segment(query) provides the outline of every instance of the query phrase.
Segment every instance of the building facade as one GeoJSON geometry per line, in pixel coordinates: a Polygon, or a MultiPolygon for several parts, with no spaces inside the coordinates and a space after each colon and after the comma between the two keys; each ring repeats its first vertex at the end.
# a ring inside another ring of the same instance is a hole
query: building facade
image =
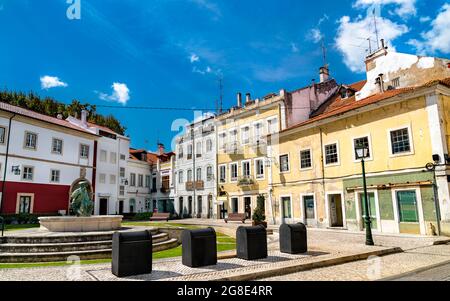
{"type": "Polygon", "coordinates": [[[0,214],[28,214],[47,215],[65,214],[69,213],[70,195],[73,189],[81,181],[89,181],[91,193],[94,189],[94,171],[95,165],[94,150],[95,142],[99,138],[97,134],[80,128],[61,118],[56,118],[47,116],[4,103],[0,103],[0,149],[1,181],[0,187],[1,197],[0,214]]]}
{"type": "Polygon", "coordinates": [[[152,173],[151,193],[152,203],[152,208],[154,212],[159,212],[175,214],[175,200],[176,196],[175,191],[175,153],[171,152],[165,152],[164,145],[160,144],[158,146],[158,152],[152,173]]]}
{"type": "Polygon", "coordinates": [[[185,218],[189,217],[206,218],[214,218],[214,213],[213,206],[217,199],[216,184],[216,180],[217,162],[215,121],[214,116],[207,116],[187,126],[186,127],[185,133],[177,137],[176,144],[177,155],[175,172],[176,190],[175,210],[180,218],[185,218]]]}

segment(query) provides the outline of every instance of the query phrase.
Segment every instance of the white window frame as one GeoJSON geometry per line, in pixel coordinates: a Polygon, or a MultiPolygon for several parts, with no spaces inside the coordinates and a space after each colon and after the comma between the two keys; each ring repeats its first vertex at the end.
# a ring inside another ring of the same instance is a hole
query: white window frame
{"type": "Polygon", "coordinates": [[[252,177],[252,163],[251,165],[252,160],[242,160],[240,166],[241,164],[241,173],[243,178],[247,177],[250,178],[252,177]],[[249,165],[249,169],[248,167],[249,174],[248,176],[244,174],[244,164],[245,164],[248,163],[249,165]]]}
{"type": "Polygon", "coordinates": [[[389,151],[389,157],[393,158],[398,157],[406,156],[410,156],[415,154],[414,144],[411,126],[411,124],[407,124],[409,125],[405,125],[394,128],[391,128],[387,130],[387,134],[389,151]],[[408,135],[410,144],[410,148],[411,148],[409,152],[400,153],[396,154],[393,154],[391,136],[391,132],[401,130],[406,128],[408,131],[408,135]]]}
{"type": "Polygon", "coordinates": [[[138,176],[138,184],[137,182],[138,187],[139,187],[143,188],[144,186],[144,176],[145,175],[141,174],[136,175],[138,176]]]}
{"type": "Polygon", "coordinates": [[[178,182],[179,184],[183,184],[184,182],[184,172],[185,171],[181,170],[178,172],[178,182]]]}
{"type": "Polygon", "coordinates": [[[299,165],[300,171],[305,171],[312,170],[314,167],[313,151],[312,148],[302,148],[304,149],[300,149],[298,153],[299,155],[299,165]],[[311,167],[306,168],[302,168],[302,162],[301,153],[307,151],[309,151],[310,155],[311,165],[311,167]]]}
{"type": "Polygon", "coordinates": [[[206,180],[209,181],[213,181],[214,179],[214,167],[212,165],[208,165],[206,168],[206,180]],[[209,175],[208,172],[210,169],[211,173],[209,175]]]}
{"type": "Polygon", "coordinates": [[[90,145],[86,144],[80,144],[79,151],[79,157],[82,159],[89,159],[90,149],[90,145]],[[83,155],[83,150],[84,146],[87,150],[87,154],[85,155],[83,155]]]}
{"type": "Polygon", "coordinates": [[[290,168],[291,161],[290,158],[290,154],[288,153],[284,153],[286,154],[280,154],[278,158],[279,162],[279,173],[281,174],[285,174],[290,173],[291,169],[290,168]],[[282,165],[281,161],[281,157],[284,157],[282,156],[287,156],[288,158],[288,170],[286,171],[282,171],[281,169],[282,165]]]}
{"type": "Polygon", "coordinates": [[[280,130],[279,119],[277,115],[273,116],[266,118],[267,132],[267,134],[271,134],[271,135],[278,133],[279,133],[280,130]],[[271,133],[269,123],[270,122],[274,120],[276,119],[276,131],[272,133],[271,133]]]}
{"type": "Polygon", "coordinates": [[[105,150],[101,149],[100,152],[99,161],[102,162],[107,162],[108,153],[107,150],[105,150]],[[104,154],[104,158],[103,156],[104,154]]]}
{"type": "Polygon", "coordinates": [[[37,150],[38,144],[38,134],[30,131],[25,131],[24,141],[23,148],[27,150],[37,150]],[[34,147],[28,147],[27,144],[27,136],[30,134],[35,136],[34,147]]]}
{"type": "Polygon", "coordinates": [[[263,158],[255,158],[254,161],[254,172],[256,180],[261,181],[265,180],[265,176],[266,172],[265,167],[265,159],[263,158]],[[262,177],[258,177],[258,169],[257,162],[260,161],[262,162],[263,170],[263,172],[262,177]]]}
{"type": "Polygon", "coordinates": [[[240,135],[241,145],[244,146],[249,145],[251,141],[251,125],[249,124],[245,124],[240,127],[240,135]],[[247,142],[245,142],[244,135],[246,133],[247,133],[247,142]],[[248,131],[246,132],[244,131],[247,127],[248,131]]]}
{"type": "Polygon", "coordinates": [[[19,214],[20,212],[20,198],[23,197],[29,197],[31,198],[30,205],[30,214],[33,214],[34,210],[34,204],[35,194],[33,193],[19,193],[17,194],[16,205],[16,214],[19,214]]]}
{"type": "Polygon", "coordinates": [[[341,162],[340,157],[340,148],[338,140],[333,142],[329,142],[324,144],[323,147],[324,161],[324,165],[325,167],[329,167],[340,166],[341,162]],[[335,163],[333,163],[327,164],[326,156],[326,147],[329,146],[334,145],[332,144],[336,144],[337,156],[337,160],[339,160],[335,163]]]}
{"type": "Polygon", "coordinates": [[[223,165],[219,165],[218,169],[219,171],[219,175],[218,180],[219,184],[223,184],[227,183],[227,165],[225,164],[221,164],[223,165]],[[225,170],[224,174],[225,178],[223,182],[222,179],[222,177],[221,168],[225,168],[225,170]]]}
{"type": "Polygon", "coordinates": [[[343,228],[347,228],[347,220],[345,202],[345,195],[343,191],[327,191],[325,194],[325,208],[326,216],[328,227],[332,228],[331,223],[331,215],[330,200],[330,196],[333,195],[340,195],[341,197],[341,204],[343,223],[343,228]]]}
{"type": "Polygon", "coordinates": [[[111,174],[109,178],[110,178],[109,180],[109,184],[111,185],[115,185],[117,183],[117,179],[116,175],[111,174]]]}
{"type": "Polygon", "coordinates": [[[63,155],[63,149],[64,143],[63,139],[54,137],[52,139],[51,149],[51,153],[57,155],[63,155]],[[61,143],[61,150],[60,152],[54,151],[54,142],[56,141],[60,141],[61,143]]]}
{"type": "Polygon", "coordinates": [[[150,188],[151,184],[151,176],[149,175],[145,175],[145,188],[150,188]]]}
{"type": "Polygon", "coordinates": [[[51,169],[50,172],[50,181],[48,182],[53,183],[60,183],[61,179],[61,171],[56,169],[51,169]],[[57,180],[53,180],[53,172],[57,172],[58,174],[58,178],[57,180]]]}
{"type": "MultiPolygon", "coordinates": [[[[364,220],[362,217],[362,209],[363,209],[360,204],[359,196],[360,194],[364,195],[364,191],[362,190],[355,190],[354,195],[356,209],[357,219],[357,223],[360,231],[364,231],[364,220]]],[[[377,229],[373,229],[375,233],[376,232],[383,232],[382,230],[381,217],[380,212],[379,201],[378,190],[376,189],[371,189],[366,191],[369,194],[373,193],[375,198],[375,202],[377,222],[377,229]]]]}
{"type": "Polygon", "coordinates": [[[213,140],[211,139],[207,139],[206,142],[206,152],[208,152],[208,153],[213,151],[214,147],[213,146],[213,140]]]}
{"type": "Polygon", "coordinates": [[[126,176],[126,168],[124,167],[120,167],[119,170],[119,175],[121,178],[125,178],[126,176]],[[122,172],[123,170],[123,174],[122,172]]]}
{"type": "Polygon", "coordinates": [[[136,177],[136,173],[130,173],[130,180],[129,184],[131,184],[128,186],[132,187],[136,187],[136,183],[137,185],[136,180],[137,180],[136,177]]]}
{"type": "Polygon", "coordinates": [[[295,214],[293,204],[293,196],[292,194],[289,194],[285,195],[281,195],[279,196],[280,208],[280,216],[282,224],[289,223],[293,223],[295,214]],[[284,210],[283,201],[282,203],[283,198],[288,198],[290,199],[291,217],[289,218],[285,218],[284,215],[284,210]]]}
{"type": "Polygon", "coordinates": [[[357,139],[364,138],[368,138],[369,148],[370,155],[368,158],[364,158],[365,161],[373,161],[373,155],[372,142],[371,135],[370,133],[368,134],[358,135],[351,138],[352,143],[353,155],[352,155],[354,163],[360,163],[361,161],[361,159],[357,159],[356,157],[356,153],[355,146],[356,148],[355,141],[357,139]]]}
{"type": "Polygon", "coordinates": [[[237,127],[233,127],[228,130],[229,140],[228,140],[230,144],[235,143],[239,143],[239,131],[237,127]],[[231,134],[234,132],[236,132],[236,135],[231,134]],[[235,137],[235,139],[233,142],[232,137],[235,137]]]}
{"type": "Polygon", "coordinates": [[[229,169],[229,182],[232,183],[237,183],[239,178],[239,172],[240,168],[239,167],[239,163],[237,162],[231,162],[228,167],[229,169]],[[232,166],[236,166],[236,178],[233,177],[232,172],[232,166]]]}
{"type": "Polygon", "coordinates": [[[24,165],[26,166],[23,166],[22,170],[22,174],[21,179],[22,181],[31,182],[34,180],[35,170],[34,166],[24,165]],[[24,179],[25,174],[25,170],[26,168],[31,169],[31,179],[25,178],[24,179]]]}
{"type": "Polygon", "coordinates": [[[102,184],[106,184],[106,174],[102,173],[100,173],[99,176],[99,183],[102,184]]]}
{"type": "Polygon", "coordinates": [[[318,220],[317,203],[317,199],[315,193],[303,193],[301,194],[300,195],[300,204],[302,219],[303,223],[308,224],[308,221],[314,221],[316,224],[318,220]],[[307,219],[306,215],[306,211],[304,197],[308,197],[306,196],[311,196],[313,197],[314,205],[314,219],[307,219]]]}
{"type": "Polygon", "coordinates": [[[110,152],[110,163],[113,164],[117,164],[117,153],[115,152],[110,152]]]}
{"type": "Polygon", "coordinates": [[[265,133],[265,125],[264,121],[260,120],[258,121],[253,122],[253,136],[255,140],[255,143],[264,139],[265,133]],[[259,136],[260,137],[258,137],[256,129],[258,124],[261,125],[261,132],[259,136]]]}
{"type": "Polygon", "coordinates": [[[1,129],[4,129],[4,134],[3,139],[0,139],[0,145],[2,145],[6,144],[7,137],[8,133],[8,127],[4,126],[0,126],[1,129]]]}
{"type": "Polygon", "coordinates": [[[223,131],[225,132],[222,132],[218,133],[218,142],[219,152],[223,152],[226,151],[227,139],[227,132],[223,131]]]}

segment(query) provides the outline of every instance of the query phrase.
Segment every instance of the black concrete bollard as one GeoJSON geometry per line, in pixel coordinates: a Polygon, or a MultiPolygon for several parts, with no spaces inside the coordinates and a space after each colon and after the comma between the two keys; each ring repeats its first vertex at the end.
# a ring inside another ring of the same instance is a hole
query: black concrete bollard
{"type": "Polygon", "coordinates": [[[237,245],[237,257],[241,259],[250,260],[264,259],[268,257],[267,242],[267,232],[265,227],[260,225],[255,227],[246,227],[242,226],[238,228],[236,233],[237,245]]]}
{"type": "Polygon", "coordinates": [[[124,277],[144,274],[148,274],[152,272],[152,235],[150,231],[143,231],[139,232],[116,232],[113,234],[112,255],[112,273],[118,277],[124,277]]]}
{"type": "Polygon", "coordinates": [[[301,223],[296,224],[284,224],[280,226],[279,232],[280,250],[282,253],[295,254],[307,253],[307,229],[305,225],[301,223]]]}
{"type": "Polygon", "coordinates": [[[216,233],[213,228],[206,228],[208,229],[192,230],[184,230],[182,234],[182,264],[189,267],[195,268],[207,266],[216,265],[217,263],[217,248],[216,233]]]}

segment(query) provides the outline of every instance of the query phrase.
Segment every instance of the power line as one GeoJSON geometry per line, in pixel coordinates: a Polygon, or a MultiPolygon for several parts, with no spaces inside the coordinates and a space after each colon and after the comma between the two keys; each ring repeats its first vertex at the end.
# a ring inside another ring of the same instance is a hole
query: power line
{"type": "MultiPolygon", "coordinates": [[[[213,108],[193,108],[171,107],[164,107],[142,106],[129,106],[109,105],[94,105],[98,108],[120,109],[123,110],[150,110],[159,111],[157,110],[164,111],[215,111],[215,109],[213,108]]],[[[289,108],[292,109],[311,109],[308,107],[292,107],[294,108],[289,108]]]]}

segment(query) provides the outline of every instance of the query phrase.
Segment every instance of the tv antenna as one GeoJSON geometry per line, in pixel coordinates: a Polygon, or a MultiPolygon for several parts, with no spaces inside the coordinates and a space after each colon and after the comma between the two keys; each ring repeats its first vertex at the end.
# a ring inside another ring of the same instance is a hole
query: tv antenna
{"type": "MultiPolygon", "coordinates": [[[[374,8],[373,13],[374,22],[375,32],[376,37],[377,49],[380,49],[379,40],[379,35],[377,23],[376,8],[374,8]]],[[[370,44],[370,39],[369,42],[370,44]]]]}
{"type": "Polygon", "coordinates": [[[223,111],[223,78],[221,74],[219,77],[219,90],[220,96],[218,112],[220,115],[223,111]]]}
{"type": "Polygon", "coordinates": [[[322,38],[321,49],[322,47],[323,62],[323,66],[326,66],[327,64],[327,50],[325,45],[324,38],[322,38]]]}

